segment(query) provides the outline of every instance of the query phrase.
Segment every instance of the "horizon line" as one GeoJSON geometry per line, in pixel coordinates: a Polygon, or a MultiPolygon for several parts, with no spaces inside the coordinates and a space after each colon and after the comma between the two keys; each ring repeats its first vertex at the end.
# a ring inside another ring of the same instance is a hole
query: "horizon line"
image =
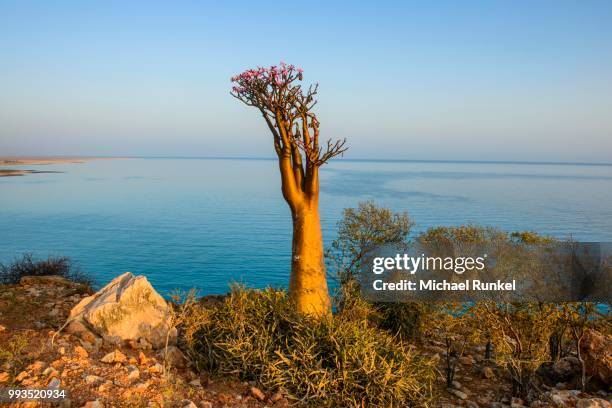
{"type": "MultiPolygon", "coordinates": [[[[409,163],[443,163],[466,164],[511,164],[534,165],[562,165],[585,166],[612,166],[612,162],[583,162],[561,161],[540,161],[518,160],[475,160],[443,159],[413,159],[383,158],[346,158],[340,157],[333,160],[336,162],[340,161],[351,162],[392,162],[400,163],[404,162],[409,163]]],[[[185,156],[163,155],[8,155],[6,156],[0,156],[0,159],[6,159],[10,158],[19,159],[69,158],[72,159],[102,158],[129,159],[178,159],[201,160],[251,160],[272,161],[278,158],[271,156],[258,156],[254,157],[244,156],[185,156]]]]}

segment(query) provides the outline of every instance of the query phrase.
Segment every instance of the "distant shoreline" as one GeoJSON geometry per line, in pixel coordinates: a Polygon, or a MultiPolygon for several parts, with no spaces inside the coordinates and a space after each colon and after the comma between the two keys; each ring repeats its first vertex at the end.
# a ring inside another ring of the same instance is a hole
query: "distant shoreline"
{"type": "Polygon", "coordinates": [[[120,159],[120,157],[103,157],[63,156],[0,156],[0,166],[27,165],[40,165],[57,164],[80,163],[96,160],[111,160],[120,159]]]}
{"type": "Polygon", "coordinates": [[[4,177],[21,176],[29,174],[54,173],[64,173],[61,171],[49,171],[26,169],[22,169],[2,168],[9,166],[40,165],[61,164],[76,164],[94,160],[103,160],[118,159],[120,158],[102,157],[46,157],[42,156],[38,157],[1,156],[0,159],[0,177],[4,177]]]}

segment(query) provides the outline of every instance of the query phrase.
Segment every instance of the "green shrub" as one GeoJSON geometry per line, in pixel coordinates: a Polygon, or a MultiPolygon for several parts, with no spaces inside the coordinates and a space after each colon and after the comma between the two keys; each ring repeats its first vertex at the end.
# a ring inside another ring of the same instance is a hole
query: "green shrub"
{"type": "Polygon", "coordinates": [[[267,390],[280,391],[292,399],[311,406],[374,407],[417,406],[426,404],[430,396],[434,372],[433,364],[429,359],[422,358],[396,338],[370,325],[367,319],[355,320],[356,315],[346,308],[343,312],[328,319],[314,320],[299,316],[291,306],[285,292],[269,289],[259,291],[234,287],[224,302],[209,309],[196,308],[186,320],[182,328],[190,356],[198,368],[221,375],[237,375],[244,380],[255,381],[267,390]]]}
{"type": "Polygon", "coordinates": [[[50,257],[45,260],[35,260],[32,254],[26,253],[20,259],[16,259],[9,265],[0,264],[0,284],[15,284],[19,283],[20,279],[25,276],[38,276],[57,275],[76,282],[82,283],[88,286],[93,286],[93,280],[83,272],[75,268],[68,257],[50,257]]]}

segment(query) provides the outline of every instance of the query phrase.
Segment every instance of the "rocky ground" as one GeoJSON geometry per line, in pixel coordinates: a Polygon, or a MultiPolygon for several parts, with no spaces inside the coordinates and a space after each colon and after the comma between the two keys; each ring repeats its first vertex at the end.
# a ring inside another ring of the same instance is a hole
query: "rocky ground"
{"type": "MultiPolygon", "coordinates": [[[[21,285],[0,286],[0,387],[61,388],[69,390],[69,399],[54,406],[71,407],[227,407],[240,407],[287,406],[287,401],[279,394],[266,394],[250,384],[237,381],[222,381],[198,375],[188,367],[179,350],[169,352],[169,359],[145,346],[125,347],[111,346],[99,341],[93,344],[68,333],[56,331],[65,323],[71,309],[84,297],[88,296],[85,288],[77,284],[59,284],[59,280],[46,282],[35,279],[21,285]]],[[[42,406],[36,402],[11,405],[16,406],[42,406]]]]}
{"type": "MultiPolygon", "coordinates": [[[[256,385],[233,380],[221,380],[196,373],[177,347],[171,346],[165,351],[155,351],[147,341],[129,342],[127,346],[121,346],[97,337],[67,332],[63,326],[75,305],[91,294],[85,286],[57,278],[23,278],[21,284],[0,286],[0,387],[61,388],[69,390],[69,399],[52,406],[73,407],[277,407],[289,406],[290,402],[280,394],[258,389],[256,385]]],[[[435,407],[463,407],[520,408],[528,404],[511,396],[509,382],[502,370],[483,358],[484,349],[471,349],[460,359],[453,387],[447,390],[441,375],[437,386],[435,407]]],[[[531,403],[531,407],[575,407],[582,408],[611,407],[610,401],[612,395],[604,391],[585,393],[573,389],[572,383],[560,383],[545,389],[539,401],[531,403]]],[[[444,373],[444,344],[432,338],[424,347],[424,353],[439,359],[439,370],[444,373]]],[[[11,406],[43,406],[37,402],[28,402],[11,406]]],[[[569,363],[569,359],[554,369],[563,370],[569,363]]]]}
{"type": "MultiPolygon", "coordinates": [[[[531,407],[535,408],[556,407],[601,408],[612,407],[609,401],[612,399],[612,394],[602,391],[591,393],[586,393],[573,389],[576,384],[569,382],[560,382],[551,387],[541,383],[544,392],[537,400],[529,404],[518,398],[512,397],[510,381],[503,369],[484,359],[484,347],[471,348],[459,359],[452,387],[447,389],[444,379],[440,376],[437,385],[437,397],[435,406],[447,408],[463,407],[476,408],[480,407],[501,408],[518,408],[531,407]]],[[[438,359],[440,363],[438,367],[440,372],[444,373],[446,350],[443,343],[431,339],[425,347],[425,353],[438,359]]],[[[571,377],[570,372],[577,373],[578,367],[573,361],[573,356],[562,360],[554,367],[555,375],[571,377]]]]}

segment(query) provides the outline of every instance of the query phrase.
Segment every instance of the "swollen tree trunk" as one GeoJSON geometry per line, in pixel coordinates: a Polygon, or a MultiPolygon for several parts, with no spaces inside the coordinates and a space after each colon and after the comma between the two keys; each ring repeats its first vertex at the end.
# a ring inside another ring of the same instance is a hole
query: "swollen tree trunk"
{"type": "Polygon", "coordinates": [[[325,270],[323,244],[317,200],[312,201],[292,209],[293,229],[292,258],[292,264],[289,289],[289,295],[300,313],[319,316],[328,315],[331,311],[331,305],[328,290],[325,270]]]}

